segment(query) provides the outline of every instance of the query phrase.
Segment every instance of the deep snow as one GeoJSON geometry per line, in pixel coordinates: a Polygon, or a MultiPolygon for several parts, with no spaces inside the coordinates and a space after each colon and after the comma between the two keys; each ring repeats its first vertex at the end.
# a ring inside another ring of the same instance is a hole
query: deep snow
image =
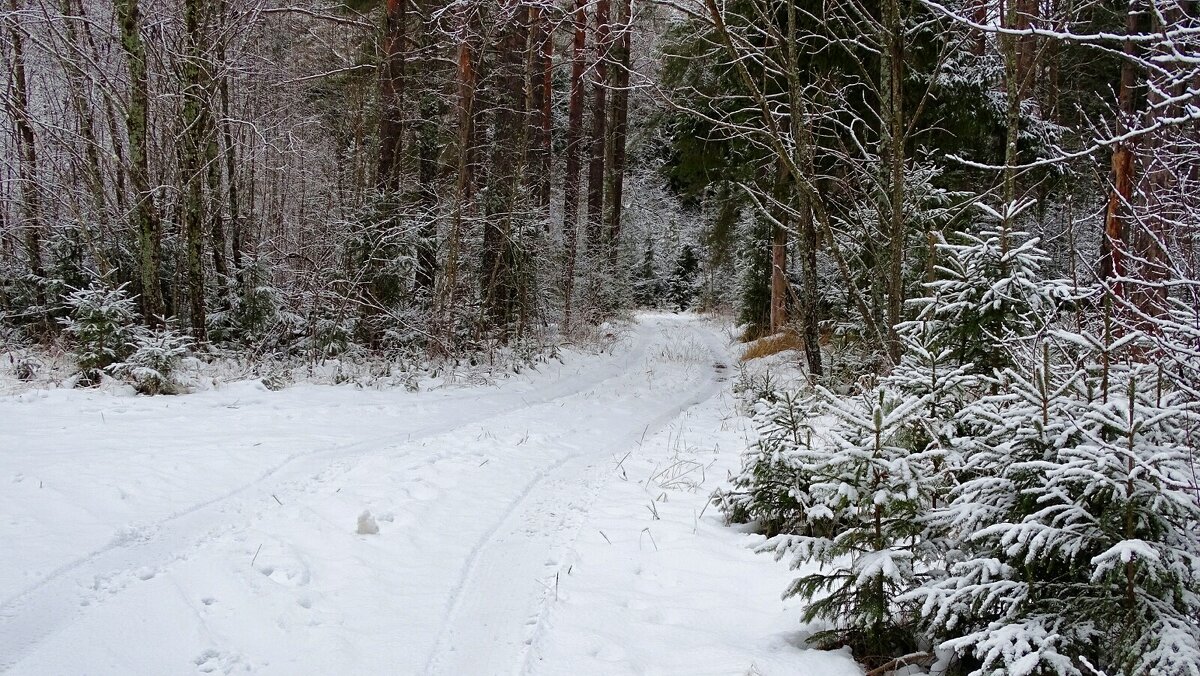
{"type": "Polygon", "coordinates": [[[426,392],[299,386],[276,392],[250,381],[192,395],[150,398],[67,390],[39,390],[0,398],[0,670],[18,674],[176,674],[197,673],[350,674],[801,674],[844,676],[862,673],[845,654],[804,650],[799,608],[777,596],[794,573],[749,549],[757,537],[728,529],[705,504],[708,494],[735,468],[746,441],[745,421],[733,412],[729,390],[733,364],[724,335],[695,316],[644,315],[610,355],[574,354],[494,387],[426,392]]]}

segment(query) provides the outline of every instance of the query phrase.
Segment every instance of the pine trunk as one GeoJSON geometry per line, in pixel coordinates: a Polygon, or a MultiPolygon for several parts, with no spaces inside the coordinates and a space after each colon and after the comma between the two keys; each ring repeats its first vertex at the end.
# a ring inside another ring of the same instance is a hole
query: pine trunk
{"type": "Polygon", "coordinates": [[[208,104],[207,65],[204,61],[203,9],[201,0],[186,0],[184,10],[186,53],[182,70],[183,82],[182,92],[180,169],[185,183],[184,189],[183,222],[187,246],[186,262],[190,325],[193,338],[198,342],[206,340],[205,269],[203,261],[204,231],[207,218],[204,197],[205,168],[211,115],[206,112],[208,104]]]}
{"type": "MultiPolygon", "coordinates": [[[[1116,144],[1112,158],[1112,180],[1104,223],[1104,236],[1101,242],[1101,277],[1109,282],[1111,292],[1118,297],[1124,296],[1124,279],[1128,273],[1126,259],[1130,249],[1129,208],[1133,199],[1135,147],[1133,139],[1116,144]]],[[[1130,41],[1123,46],[1127,58],[1123,61],[1118,93],[1119,101],[1118,134],[1127,131],[1133,124],[1137,109],[1138,83],[1139,75],[1133,60],[1137,52],[1135,44],[1130,41]]],[[[1131,0],[1126,17],[1126,31],[1131,35],[1139,31],[1140,0],[1131,0]]]]}
{"type": "Polygon", "coordinates": [[[487,216],[484,226],[483,257],[483,289],[484,305],[488,315],[486,325],[506,336],[515,318],[520,291],[515,275],[515,258],[518,245],[517,221],[520,210],[521,158],[528,126],[525,119],[525,70],[523,60],[527,39],[524,12],[520,11],[519,0],[507,0],[508,21],[500,46],[500,59],[496,66],[499,78],[498,107],[495,114],[493,147],[491,157],[488,189],[484,201],[487,216]]]}
{"type": "Polygon", "coordinates": [[[630,79],[632,24],[632,0],[621,0],[619,7],[620,33],[614,45],[613,71],[611,78],[613,92],[609,125],[610,130],[606,162],[607,168],[606,195],[608,203],[607,214],[607,232],[608,262],[610,269],[615,270],[617,263],[623,211],[624,181],[627,156],[626,147],[628,130],[629,83],[630,79]]]}
{"type": "MultiPolygon", "coordinates": [[[[23,240],[29,271],[34,280],[34,300],[39,307],[39,312],[45,309],[46,301],[43,285],[46,273],[42,262],[42,216],[41,185],[38,179],[36,138],[29,112],[29,98],[23,49],[23,36],[18,28],[21,22],[13,20],[10,35],[13,52],[12,75],[12,113],[18,132],[16,139],[19,159],[19,172],[23,210],[23,240]]],[[[16,0],[10,0],[10,9],[15,14],[21,10],[16,0]]],[[[48,319],[44,328],[49,328],[48,319]]]]}
{"type": "Polygon", "coordinates": [[[582,169],[581,162],[581,147],[583,132],[584,85],[583,78],[586,65],[586,8],[589,0],[575,0],[573,16],[572,67],[571,73],[567,139],[566,144],[566,171],[564,179],[563,234],[565,254],[564,275],[564,329],[569,330],[572,322],[572,310],[577,252],[580,187],[582,169]]]}
{"type": "Polygon", "coordinates": [[[159,277],[161,265],[161,244],[162,230],[151,185],[148,156],[149,141],[147,128],[149,101],[149,91],[146,54],[140,33],[141,21],[138,0],[117,0],[116,6],[123,48],[128,59],[130,90],[126,113],[126,130],[129,148],[130,182],[134,193],[135,203],[131,215],[132,226],[138,234],[140,262],[141,308],[144,321],[151,325],[161,325],[164,308],[159,277]]]}
{"type": "Polygon", "coordinates": [[[455,211],[449,236],[446,266],[439,304],[447,322],[444,328],[448,336],[453,327],[449,318],[457,302],[458,268],[463,229],[474,198],[474,164],[472,156],[474,142],[476,137],[474,132],[476,83],[474,61],[474,39],[471,33],[475,29],[474,12],[467,7],[461,20],[459,42],[457,49],[458,128],[457,151],[457,167],[455,211]]]}
{"type": "Polygon", "coordinates": [[[406,11],[409,0],[387,0],[379,80],[380,112],[380,147],[376,178],[376,189],[382,192],[396,193],[400,190],[402,150],[404,130],[403,109],[405,90],[406,11]]]}
{"type": "Polygon", "coordinates": [[[588,174],[587,213],[587,250],[593,255],[600,251],[603,234],[604,183],[605,169],[605,149],[608,131],[607,121],[608,62],[611,43],[610,34],[610,0],[596,0],[594,35],[595,57],[592,103],[591,151],[588,174]]]}
{"type": "Polygon", "coordinates": [[[551,194],[553,99],[553,56],[554,42],[552,28],[545,9],[539,6],[529,8],[530,20],[529,68],[531,127],[532,134],[530,170],[530,184],[544,219],[543,227],[548,232],[550,224],[549,211],[551,194]]]}

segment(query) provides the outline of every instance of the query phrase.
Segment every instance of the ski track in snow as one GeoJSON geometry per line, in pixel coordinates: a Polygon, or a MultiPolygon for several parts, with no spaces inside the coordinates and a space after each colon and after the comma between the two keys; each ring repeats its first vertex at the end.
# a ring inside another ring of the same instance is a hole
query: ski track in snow
{"type": "MultiPolygon", "coordinates": [[[[436,423],[371,439],[295,453],[269,468],[251,481],[221,495],[194,505],[149,525],[139,527],[116,538],[108,545],[59,567],[35,583],[4,600],[0,605],[0,673],[9,670],[39,641],[88,605],[74,582],[68,575],[93,577],[98,580],[111,580],[136,571],[187,557],[186,549],[203,546],[214,519],[221,522],[216,512],[234,499],[266,483],[302,460],[318,465],[327,458],[345,463],[366,452],[401,441],[405,443],[448,432],[520,409],[569,397],[621,376],[645,355],[648,337],[645,327],[638,327],[631,350],[599,373],[561,380],[547,385],[542,391],[530,396],[519,395],[517,403],[508,403],[481,414],[468,413],[451,423],[436,423]]],[[[472,404],[506,398],[503,392],[447,398],[448,403],[462,410],[464,400],[472,404]]],[[[282,487],[272,493],[275,497],[289,491],[282,487]]],[[[305,473],[303,468],[297,468],[292,475],[305,473]]]]}
{"type": "MultiPolygon", "coordinates": [[[[395,397],[397,407],[412,404],[415,414],[383,421],[334,418],[347,436],[367,439],[291,452],[254,470],[252,481],[232,481],[189,506],[119,531],[109,544],[65,563],[10,593],[0,605],[0,673],[276,673],[527,674],[533,669],[533,647],[544,643],[560,577],[571,574],[575,545],[597,498],[617,476],[616,467],[660,431],[725,390],[730,358],[723,340],[694,316],[646,315],[634,326],[627,350],[590,358],[574,373],[533,375],[528,391],[503,383],[498,390],[442,396],[428,393],[395,397]],[[382,533],[354,535],[354,520],[364,507],[373,509],[382,533]]],[[[50,445],[46,455],[64,455],[65,447],[50,445]]],[[[249,423],[262,419],[251,401],[249,423]]]]}
{"type": "MultiPolygon", "coordinates": [[[[497,646],[495,632],[521,626],[520,608],[496,598],[488,592],[509,583],[512,577],[511,552],[495,547],[499,538],[513,530],[512,520],[525,509],[531,495],[551,478],[569,468],[574,470],[573,485],[586,488],[597,461],[608,462],[611,452],[621,453],[633,447],[639,439],[655,433],[686,410],[717,394],[719,387],[716,371],[710,368],[692,392],[685,394],[643,427],[625,430],[607,443],[610,452],[589,458],[585,450],[564,456],[529,482],[496,522],[473,547],[453,592],[436,647],[425,664],[425,674],[480,674],[496,668],[497,652],[503,652],[504,646],[497,646]],[[454,634],[468,635],[469,651],[449,651],[454,634]],[[482,650],[476,631],[480,625],[494,630],[488,633],[482,650]],[[593,461],[575,468],[581,458],[593,461]]],[[[515,671],[524,671],[523,662],[540,626],[542,613],[552,590],[542,583],[542,593],[537,595],[536,612],[523,623],[528,632],[516,647],[515,671]]],[[[726,368],[723,350],[715,337],[703,328],[693,328],[707,350],[704,356],[715,367],[726,368]]],[[[580,518],[554,532],[540,534],[552,540],[545,572],[559,574],[560,562],[553,553],[567,543],[554,542],[566,532],[577,531],[580,518]]],[[[537,560],[544,547],[532,548],[519,558],[527,564],[537,560]]],[[[523,572],[528,579],[537,569],[526,565],[523,572]]]]}

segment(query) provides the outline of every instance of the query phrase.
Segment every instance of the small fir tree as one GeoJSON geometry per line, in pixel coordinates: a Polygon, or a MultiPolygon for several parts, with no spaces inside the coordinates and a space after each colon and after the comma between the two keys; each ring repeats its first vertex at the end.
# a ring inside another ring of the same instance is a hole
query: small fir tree
{"type": "Polygon", "coordinates": [[[884,386],[866,393],[857,405],[849,404],[824,390],[828,410],[836,420],[825,441],[810,453],[806,463],[812,505],[805,511],[809,527],[822,526],[820,534],[783,535],[770,539],[760,549],[773,552],[777,558],[790,557],[794,569],[815,560],[822,568],[794,581],[784,596],[799,596],[809,601],[804,620],[824,619],[834,626],[813,636],[817,644],[850,646],[860,656],[888,656],[907,653],[917,645],[914,606],[900,602],[900,596],[914,586],[920,560],[926,556],[921,535],[921,516],[935,486],[930,456],[912,450],[914,424],[927,404],[927,397],[905,398],[884,386]]]}
{"type": "Polygon", "coordinates": [[[177,393],[180,388],[177,378],[178,371],[189,350],[189,339],[168,329],[160,329],[139,332],[130,346],[132,352],[125,361],[111,365],[108,369],[113,375],[124,378],[142,394],[152,395],[177,393]]]}
{"type": "Polygon", "coordinates": [[[109,288],[98,282],[93,282],[85,289],[72,290],[66,297],[65,301],[70,310],[70,316],[62,320],[65,332],[72,339],[76,364],[79,369],[79,385],[91,386],[99,383],[103,370],[122,360],[129,354],[131,341],[136,320],[135,299],[127,294],[124,285],[114,288],[109,288]]]}
{"type": "Polygon", "coordinates": [[[907,597],[922,602],[930,633],[963,658],[964,671],[979,675],[1005,673],[1074,675],[1101,672],[1128,674],[1196,674],[1200,664],[1200,505],[1190,477],[1183,430],[1193,413],[1149,366],[1094,368],[1096,354],[1086,355],[1090,363],[1074,364],[1066,357],[1081,346],[1096,343],[1077,336],[1066,345],[1044,346],[1032,369],[1010,368],[998,377],[998,392],[963,412],[972,435],[962,440],[962,454],[969,459],[949,504],[935,511],[932,519],[962,544],[947,577],[917,589],[907,597]]]}
{"type": "Polygon", "coordinates": [[[783,533],[812,532],[812,520],[807,511],[813,506],[810,493],[808,465],[813,451],[814,435],[813,423],[822,415],[820,402],[816,397],[797,391],[780,391],[756,402],[753,420],[759,439],[743,459],[742,471],[733,478],[731,489],[716,491],[712,502],[722,509],[729,521],[741,523],[754,522],[769,536],[783,533]]]}
{"type": "Polygon", "coordinates": [[[974,373],[986,375],[1012,364],[1011,349],[1014,339],[1035,335],[1053,315],[1054,301],[1041,277],[1041,266],[1049,258],[1039,247],[1037,239],[1012,226],[1013,220],[1035,204],[1031,200],[1007,205],[998,211],[982,204],[976,204],[995,222],[983,224],[978,234],[963,233],[964,244],[939,244],[942,262],[937,268],[939,279],[927,285],[932,294],[940,299],[935,316],[953,337],[950,343],[960,364],[972,364],[974,373]]]}

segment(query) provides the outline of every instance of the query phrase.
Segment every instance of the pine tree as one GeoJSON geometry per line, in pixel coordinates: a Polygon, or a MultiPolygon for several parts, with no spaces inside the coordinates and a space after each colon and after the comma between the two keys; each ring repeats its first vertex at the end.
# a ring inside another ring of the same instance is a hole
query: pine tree
{"type": "Polygon", "coordinates": [[[691,307],[698,293],[697,285],[700,268],[700,263],[694,247],[686,244],[681,248],[668,283],[668,298],[677,310],[685,310],[691,307]]]}
{"type": "Polygon", "coordinates": [[[661,300],[662,290],[656,267],[656,257],[652,238],[648,234],[646,241],[641,263],[634,273],[633,285],[634,303],[641,307],[655,307],[661,300]]]}
{"type": "Polygon", "coordinates": [[[1010,367],[997,377],[997,394],[982,399],[963,413],[971,435],[961,440],[961,454],[967,459],[949,505],[934,511],[931,521],[961,543],[948,566],[949,576],[914,591],[905,598],[921,599],[931,633],[971,665],[971,674],[1020,673],[1080,674],[1095,671],[1128,674],[1195,674],[1200,666],[1200,508],[1189,478],[1184,431],[1193,412],[1146,366],[1096,368],[1095,352],[1076,365],[1068,358],[1072,351],[1095,342],[1074,335],[1068,343],[1046,344],[1031,368],[1010,367]]]}
{"type": "Polygon", "coordinates": [[[1011,364],[1012,339],[1030,336],[1040,330],[1052,316],[1054,302],[1041,278],[1041,266],[1048,258],[1036,239],[1011,225],[1015,218],[1035,204],[1032,200],[1008,204],[998,211],[980,203],[976,205],[997,223],[982,225],[977,234],[963,233],[963,244],[940,244],[938,248],[944,262],[936,268],[941,278],[928,284],[929,290],[942,300],[934,315],[956,338],[954,347],[959,364],[972,364],[974,373],[985,375],[1011,364]]]}
{"type": "Polygon", "coordinates": [[[810,393],[791,390],[774,391],[755,403],[753,420],[759,438],[743,459],[742,471],[733,478],[730,489],[717,491],[713,500],[731,522],[754,522],[765,534],[826,532],[825,524],[816,524],[814,515],[808,514],[813,505],[810,493],[810,465],[814,448],[814,424],[822,415],[822,401],[810,393]]]}
{"type": "Polygon", "coordinates": [[[177,373],[189,349],[190,340],[168,329],[158,329],[139,332],[129,346],[129,356],[124,361],[110,365],[107,370],[116,376],[124,378],[143,395],[176,394],[180,388],[177,378],[177,373]]]}
{"type": "Polygon", "coordinates": [[[828,411],[837,420],[824,441],[809,453],[805,463],[812,505],[804,512],[809,526],[823,526],[816,534],[783,535],[770,539],[759,549],[773,552],[777,558],[789,557],[795,569],[813,560],[822,565],[818,571],[798,578],[783,594],[808,600],[804,620],[825,619],[834,626],[814,636],[814,641],[826,645],[849,645],[859,656],[885,656],[909,653],[916,645],[916,616],[911,602],[901,603],[900,596],[916,584],[920,561],[926,557],[926,544],[921,538],[921,516],[936,487],[931,455],[912,451],[914,424],[928,403],[926,397],[904,398],[884,386],[864,393],[861,403],[848,403],[824,390],[828,411]]]}
{"type": "Polygon", "coordinates": [[[70,292],[65,299],[71,315],[61,321],[67,334],[74,344],[76,363],[80,371],[79,384],[85,386],[98,385],[103,371],[129,354],[132,335],[137,316],[135,299],[130,297],[125,290],[125,284],[115,288],[109,288],[98,282],[94,282],[85,289],[77,289],[70,292]]]}

